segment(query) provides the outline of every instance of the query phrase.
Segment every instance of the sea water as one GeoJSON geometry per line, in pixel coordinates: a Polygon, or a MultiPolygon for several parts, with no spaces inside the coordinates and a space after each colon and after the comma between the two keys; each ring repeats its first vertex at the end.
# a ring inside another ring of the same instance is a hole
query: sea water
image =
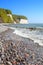
{"type": "Polygon", "coordinates": [[[39,43],[39,45],[43,46],[43,24],[11,24],[7,26],[13,27],[14,31],[13,33],[17,34],[18,35],[26,38],[30,38],[30,39],[34,40],[34,43],[39,43]],[[37,28],[34,30],[35,29],[30,30],[29,28],[37,28]]]}

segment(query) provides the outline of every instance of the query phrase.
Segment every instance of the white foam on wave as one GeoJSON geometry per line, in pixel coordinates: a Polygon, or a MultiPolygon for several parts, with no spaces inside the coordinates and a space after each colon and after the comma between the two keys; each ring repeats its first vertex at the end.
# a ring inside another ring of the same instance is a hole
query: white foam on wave
{"type": "Polygon", "coordinates": [[[14,33],[20,36],[28,38],[27,34],[21,32],[21,31],[16,30],[12,33],[14,33]]]}
{"type": "Polygon", "coordinates": [[[19,29],[15,29],[15,31],[13,33],[15,33],[17,35],[21,36],[21,37],[29,38],[31,39],[34,40],[34,43],[38,43],[40,45],[43,46],[43,36],[40,35],[37,35],[35,33],[31,31],[31,32],[29,30],[27,30],[28,33],[25,32],[26,30],[23,30],[23,29],[22,30],[19,30],[19,29]],[[42,37],[42,40],[41,40],[42,37]],[[25,33],[24,32],[25,32],[25,33]]]}

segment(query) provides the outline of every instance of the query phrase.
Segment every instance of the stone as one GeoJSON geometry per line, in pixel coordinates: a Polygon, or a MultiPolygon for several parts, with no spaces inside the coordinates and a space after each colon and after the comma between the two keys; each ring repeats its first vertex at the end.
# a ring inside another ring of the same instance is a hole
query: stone
{"type": "Polygon", "coordinates": [[[7,63],[8,65],[12,65],[13,64],[9,61],[7,61],[7,63]]]}
{"type": "Polygon", "coordinates": [[[27,53],[25,53],[25,57],[29,57],[29,54],[27,53]]]}
{"type": "Polygon", "coordinates": [[[16,64],[17,64],[16,60],[15,60],[11,63],[16,64]]]}
{"type": "Polygon", "coordinates": [[[0,64],[3,65],[5,64],[0,64]]]}

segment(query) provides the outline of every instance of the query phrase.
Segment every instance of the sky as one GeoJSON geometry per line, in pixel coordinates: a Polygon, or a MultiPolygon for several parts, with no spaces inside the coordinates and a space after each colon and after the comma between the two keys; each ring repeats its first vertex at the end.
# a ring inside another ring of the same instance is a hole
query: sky
{"type": "Polygon", "coordinates": [[[0,8],[10,9],[11,10],[13,14],[23,15],[27,17],[28,18],[28,22],[31,23],[43,23],[43,0],[0,0],[0,8]]]}

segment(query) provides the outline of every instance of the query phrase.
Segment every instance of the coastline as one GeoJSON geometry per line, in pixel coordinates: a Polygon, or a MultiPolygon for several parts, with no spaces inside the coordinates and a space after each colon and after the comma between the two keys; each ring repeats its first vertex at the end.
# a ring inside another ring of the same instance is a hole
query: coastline
{"type": "Polygon", "coordinates": [[[10,34],[9,33],[12,33],[15,37],[15,35],[21,38],[30,40],[35,44],[36,43],[38,45],[43,47],[42,45],[39,45],[39,43],[34,41],[34,40],[24,34],[20,33],[20,31],[15,31],[17,30],[13,27],[9,27],[2,24],[0,26],[0,34],[3,33],[1,34],[6,33],[8,33],[9,34],[10,37],[12,35],[10,34]]]}
{"type": "Polygon", "coordinates": [[[36,42],[32,39],[24,34],[20,33],[20,31],[17,31],[16,28],[12,27],[4,26],[6,25],[1,24],[0,27],[0,34],[5,32],[6,33],[7,32],[10,36],[12,35],[8,33],[12,33],[12,34],[24,39],[28,39],[32,41],[33,41],[34,45],[36,43],[38,45],[43,47],[43,45],[41,45],[37,42],[36,42]]]}
{"type": "MultiPolygon", "coordinates": [[[[43,47],[38,45],[37,43],[35,44],[34,41],[28,38],[25,38],[15,34],[15,33],[13,33],[15,31],[9,27],[9,28],[5,29],[7,27],[3,28],[2,26],[0,30],[1,30],[1,33],[0,33],[0,42],[2,42],[0,44],[2,43],[2,47],[1,48],[4,48],[4,52],[2,51],[3,54],[2,55],[4,55],[5,54],[6,55],[7,52],[9,54],[9,52],[10,52],[10,54],[12,54],[12,57],[11,57],[11,55],[10,55],[11,59],[7,61],[7,62],[10,62],[11,63],[11,60],[14,61],[14,58],[16,60],[14,56],[13,60],[12,60],[13,54],[15,50],[15,53],[18,55],[16,57],[18,59],[19,56],[19,54],[21,59],[18,60],[21,60],[22,59],[23,60],[24,57],[27,58],[26,60],[24,59],[24,61],[23,62],[21,61],[19,63],[22,62],[23,63],[25,61],[25,63],[27,65],[27,62],[28,64],[30,63],[31,64],[33,63],[34,64],[38,63],[39,61],[37,61],[40,58],[40,63],[43,63],[41,62],[43,60],[43,47]],[[3,31],[4,28],[5,30],[3,31]],[[25,56],[26,53],[27,55],[25,56]],[[32,55],[34,54],[35,56],[32,55]],[[30,57],[32,56],[33,58],[30,57]],[[16,53],[17,51],[18,53],[16,53]],[[27,61],[27,59],[29,60],[27,61]],[[12,49],[12,51],[11,50],[12,49]],[[3,29],[2,29],[3,28],[3,29]],[[13,45],[13,46],[12,46],[13,45]],[[10,46],[11,46],[11,47],[10,46]],[[9,52],[8,51],[9,51],[9,52]],[[10,51],[11,51],[11,52],[10,51]],[[28,53],[28,54],[27,54],[28,53]]],[[[4,56],[3,62],[6,57],[4,56]]],[[[6,60],[5,60],[5,63],[6,63],[6,60]]],[[[9,56],[7,55],[8,58],[9,56]]],[[[2,63],[2,60],[1,60],[2,63]]],[[[7,58],[7,59],[9,59],[7,58]]],[[[17,62],[17,61],[16,62],[17,62]]],[[[10,64],[9,64],[10,65],[10,64]]]]}
{"type": "MultiPolygon", "coordinates": [[[[22,30],[21,27],[19,31],[17,28],[11,27],[9,28],[14,30],[14,32],[13,33],[20,36],[24,38],[27,38],[33,40],[34,42],[35,43],[40,44],[38,45],[43,46],[43,42],[42,44],[41,40],[38,40],[40,39],[33,37],[36,35],[33,34],[32,36],[32,33],[30,34],[27,33],[27,34],[24,33],[25,29],[27,31],[25,28],[23,29],[24,31],[20,31],[22,30]]],[[[35,29],[37,30],[38,31],[39,30],[43,30],[42,28],[37,28],[37,29],[36,28],[29,28],[28,31],[30,29],[30,30],[34,30],[35,32],[35,29]]],[[[31,32],[32,32],[33,31],[31,31],[31,32]]],[[[42,37],[42,36],[41,35],[41,37],[42,37]]],[[[33,33],[34,33],[34,32],[33,32],[33,33]]]]}

